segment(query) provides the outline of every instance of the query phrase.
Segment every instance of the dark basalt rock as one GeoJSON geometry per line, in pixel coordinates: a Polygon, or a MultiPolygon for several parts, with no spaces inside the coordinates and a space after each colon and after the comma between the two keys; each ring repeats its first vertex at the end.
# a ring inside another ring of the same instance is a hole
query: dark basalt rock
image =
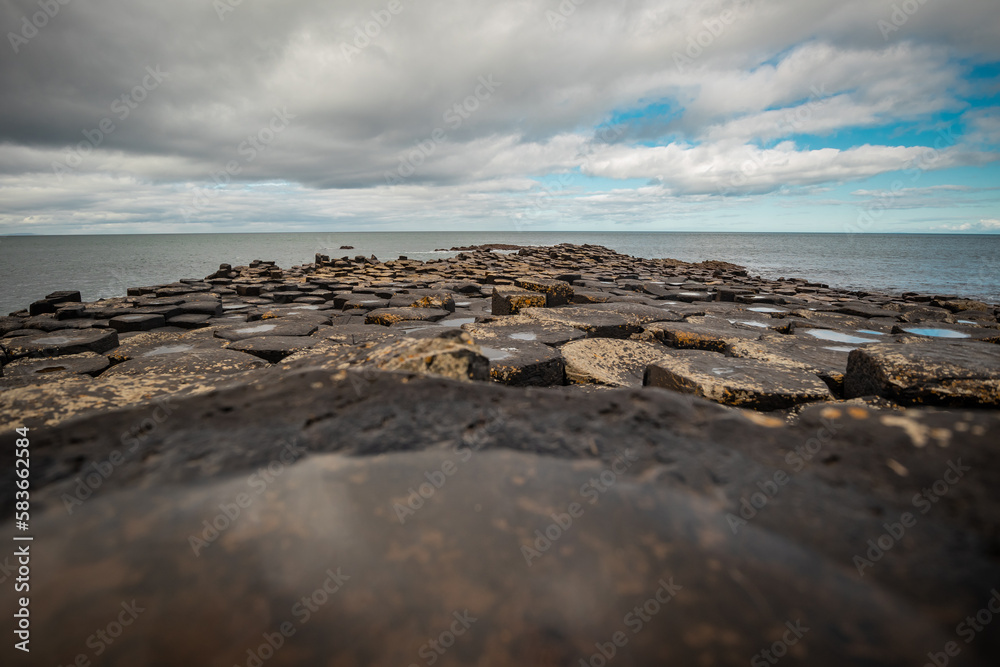
{"type": "Polygon", "coordinates": [[[109,351],[118,345],[117,333],[112,329],[71,330],[22,336],[0,340],[0,345],[12,359],[23,357],[49,357],[87,352],[101,353],[109,351]]]}
{"type": "Polygon", "coordinates": [[[225,375],[262,367],[266,365],[264,361],[250,354],[226,349],[196,348],[198,349],[141,356],[118,364],[105,371],[103,377],[123,375],[161,374],[211,375],[225,375]]]}
{"type": "Polygon", "coordinates": [[[318,330],[318,325],[311,322],[298,321],[279,318],[271,318],[242,325],[215,330],[214,335],[219,338],[230,341],[237,341],[257,337],[283,337],[308,336],[318,330]]]}
{"type": "Polygon", "coordinates": [[[163,314],[125,314],[114,317],[109,320],[109,326],[119,332],[143,331],[147,331],[165,326],[166,322],[163,314]]]}
{"type": "Polygon", "coordinates": [[[312,347],[321,341],[305,336],[276,336],[253,337],[240,340],[229,344],[227,349],[244,352],[260,358],[270,363],[276,363],[296,352],[312,347]]]}
{"type": "Polygon", "coordinates": [[[522,310],[524,314],[540,322],[561,324],[582,330],[590,337],[613,338],[623,339],[641,331],[643,327],[630,323],[629,318],[617,313],[606,313],[583,306],[565,306],[552,309],[544,308],[529,308],[522,310]]]}
{"type": "Polygon", "coordinates": [[[519,341],[533,341],[552,346],[559,346],[571,341],[584,338],[586,334],[579,329],[566,325],[542,322],[526,316],[518,315],[493,319],[492,321],[463,325],[463,329],[470,333],[477,342],[494,347],[515,344],[519,341]]]}
{"type": "Polygon", "coordinates": [[[543,293],[546,300],[545,305],[548,307],[554,307],[568,304],[573,299],[574,291],[573,287],[567,282],[560,280],[532,277],[526,278],[519,278],[515,280],[515,286],[526,290],[543,293]]]}
{"type": "Polygon", "coordinates": [[[661,358],[651,363],[646,370],[643,385],[694,394],[723,404],[766,411],[788,408],[798,404],[824,400],[832,398],[826,384],[814,374],[782,368],[776,369],[772,365],[752,359],[731,358],[715,352],[695,350],[684,350],[661,358]]]}
{"type": "Polygon", "coordinates": [[[546,306],[547,298],[544,294],[509,285],[498,285],[492,289],[492,314],[496,316],[506,316],[515,315],[525,308],[542,307],[546,306]]]}
{"type": "Polygon", "coordinates": [[[3,367],[3,374],[7,377],[37,377],[57,373],[85,374],[91,376],[96,376],[109,367],[109,360],[106,356],[90,352],[85,352],[76,354],[64,355],[49,359],[34,359],[26,358],[15,361],[3,367]]]}
{"type": "Polygon", "coordinates": [[[548,386],[564,384],[565,375],[563,358],[559,351],[543,343],[529,340],[508,339],[502,343],[497,343],[500,347],[480,345],[481,352],[490,360],[490,375],[493,380],[502,384],[514,386],[548,386]]]}
{"type": "Polygon", "coordinates": [[[403,322],[435,322],[449,315],[449,311],[437,308],[403,307],[401,308],[382,308],[370,311],[366,316],[365,323],[386,326],[403,322]]]}
{"type": "MultiPolygon", "coordinates": [[[[42,549],[32,581],[32,627],[53,639],[38,646],[38,660],[64,664],[122,602],[134,600],[159,622],[141,625],[108,648],[102,664],[130,664],[153,648],[165,664],[240,663],[287,619],[296,631],[268,661],[277,665],[315,661],[405,664],[467,608],[476,621],[440,661],[466,665],[488,655],[492,664],[536,664],[542,654],[563,665],[585,660],[621,629],[629,640],[616,657],[621,664],[739,664],[782,636],[786,620],[810,628],[793,656],[812,665],[915,665],[954,638],[955,621],[984,606],[998,559],[989,538],[1000,514],[990,492],[1000,481],[993,459],[1000,416],[913,411],[890,417],[862,407],[806,409],[795,427],[765,416],[752,418],[697,399],[653,389],[584,394],[556,389],[525,390],[387,374],[313,372],[276,375],[168,403],[170,414],[126,455],[88,499],[65,509],[85,471],[125,450],[118,435],[151,416],[153,403],[97,415],[33,434],[33,532],[42,549]],[[961,457],[961,492],[946,495],[860,577],[852,559],[912,505],[913,490],[932,484],[961,457]],[[326,584],[323,606],[303,624],[292,606],[326,584]],[[660,605],[634,634],[623,619],[659,592],[660,605]],[[741,525],[741,502],[757,492],[769,500],[741,525]],[[914,446],[913,434],[949,436],[951,447],[914,446]],[[814,455],[801,448],[819,433],[825,441],[814,455]],[[223,511],[239,498],[244,503],[227,523],[223,511]],[[83,579],[81,571],[116,573],[83,579]],[[516,641],[494,641],[504,630],[516,641]],[[727,641],[689,641],[698,635],[727,641]],[[673,600],[661,588],[675,584],[673,600]]],[[[962,651],[967,665],[990,664],[1000,649],[1000,635],[987,630],[962,651]]],[[[14,486],[0,483],[0,506],[12,508],[14,486]]],[[[0,451],[0,471],[12,476],[10,449],[0,451]]],[[[13,605],[9,586],[0,595],[13,605]]]]}
{"type": "Polygon", "coordinates": [[[845,380],[845,396],[849,398],[870,395],[879,395],[906,405],[940,405],[952,407],[1000,407],[1000,347],[983,342],[955,342],[935,340],[899,344],[890,343],[865,346],[850,353],[845,380]]]}
{"type": "Polygon", "coordinates": [[[656,322],[645,325],[644,336],[661,342],[669,346],[682,349],[692,349],[727,353],[732,344],[747,340],[755,340],[762,334],[746,328],[737,327],[722,321],[716,321],[712,323],[697,324],[685,322],[656,322]]]}

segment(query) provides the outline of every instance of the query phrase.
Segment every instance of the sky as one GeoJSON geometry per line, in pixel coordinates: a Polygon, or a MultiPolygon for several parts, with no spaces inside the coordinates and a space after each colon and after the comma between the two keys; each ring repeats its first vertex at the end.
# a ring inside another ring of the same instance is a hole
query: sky
{"type": "Polygon", "coordinates": [[[993,0],[173,0],[0,0],[0,234],[62,234],[311,231],[640,231],[1000,233],[1000,3],[993,0]]]}

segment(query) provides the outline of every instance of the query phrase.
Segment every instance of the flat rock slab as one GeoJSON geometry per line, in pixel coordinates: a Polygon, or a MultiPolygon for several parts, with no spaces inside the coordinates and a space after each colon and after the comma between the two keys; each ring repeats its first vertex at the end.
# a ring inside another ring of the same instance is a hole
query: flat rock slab
{"type": "Polygon", "coordinates": [[[397,294],[389,299],[388,307],[410,307],[440,309],[454,312],[456,307],[454,296],[447,291],[439,290],[416,290],[410,292],[397,294]]]}
{"type": "Polygon", "coordinates": [[[642,387],[644,373],[647,366],[662,358],[668,351],[662,345],[638,341],[590,338],[569,343],[560,348],[566,365],[566,376],[568,381],[578,384],[598,384],[615,387],[642,387]]]}
{"type": "Polygon", "coordinates": [[[367,313],[364,324],[375,324],[387,327],[400,322],[434,322],[449,316],[449,311],[437,308],[403,307],[397,308],[378,308],[367,313]]]}
{"type": "Polygon", "coordinates": [[[629,324],[641,326],[651,322],[667,321],[672,322],[678,322],[684,320],[684,315],[662,308],[635,303],[619,302],[612,302],[588,305],[581,308],[601,312],[614,313],[624,317],[629,324]]]}
{"type": "Polygon", "coordinates": [[[380,342],[403,334],[401,332],[377,325],[355,324],[329,326],[317,332],[331,342],[350,345],[356,345],[371,342],[380,342]]]}
{"type": "Polygon", "coordinates": [[[728,350],[730,356],[755,360],[765,362],[775,368],[784,368],[805,371],[819,376],[836,395],[843,395],[843,385],[850,348],[844,348],[837,345],[824,345],[820,343],[801,340],[797,337],[773,334],[763,336],[757,340],[745,340],[732,342],[728,350]]]}
{"type": "MultiPolygon", "coordinates": [[[[186,313],[172,317],[167,320],[168,325],[178,327],[185,329],[195,329],[209,326],[209,321],[213,315],[197,313],[186,313]]],[[[219,309],[221,312],[221,303],[219,309]]]]}
{"type": "Polygon", "coordinates": [[[206,334],[212,333],[206,330],[205,332],[142,332],[121,339],[119,346],[105,354],[115,364],[139,357],[189,352],[197,348],[221,349],[226,343],[222,340],[206,334]]]}
{"type": "Polygon", "coordinates": [[[66,373],[96,376],[108,368],[110,363],[108,357],[91,352],[78,353],[80,354],[66,355],[49,359],[36,359],[26,358],[15,361],[3,367],[2,375],[6,377],[35,377],[44,376],[54,373],[66,373]]]}
{"type": "Polygon", "coordinates": [[[228,345],[227,349],[234,350],[247,353],[273,364],[278,362],[296,352],[312,347],[321,341],[317,339],[303,336],[263,336],[249,338],[237,341],[228,345]]]}
{"type": "Polygon", "coordinates": [[[261,320],[215,331],[215,336],[224,340],[237,341],[255,337],[290,337],[309,336],[319,328],[316,323],[305,321],[290,321],[274,318],[266,320],[261,320]]]}
{"type": "Polygon", "coordinates": [[[135,314],[125,314],[114,317],[109,320],[109,326],[119,332],[146,331],[165,326],[166,320],[162,314],[137,313],[135,314]]]}
{"type": "Polygon", "coordinates": [[[684,322],[654,322],[645,326],[644,336],[651,337],[669,346],[681,349],[691,349],[726,353],[734,342],[758,338],[761,334],[749,329],[736,327],[727,323],[699,324],[684,322]]]}
{"type": "Polygon", "coordinates": [[[462,328],[471,334],[476,341],[496,347],[519,342],[537,342],[552,346],[559,346],[574,340],[585,338],[586,334],[577,328],[566,325],[540,321],[523,315],[518,315],[495,319],[489,322],[465,324],[462,328]]]}
{"type": "Polygon", "coordinates": [[[463,381],[486,380],[490,378],[489,361],[467,333],[452,328],[434,338],[416,339],[404,337],[375,345],[365,356],[364,363],[372,365],[381,370],[406,372],[440,377],[463,381]]]}
{"type": "Polygon", "coordinates": [[[214,375],[225,375],[259,368],[268,365],[261,359],[246,353],[225,349],[201,349],[165,353],[152,356],[141,356],[114,366],[105,372],[104,376],[155,374],[178,374],[210,377],[214,375]]]}
{"type": "Polygon", "coordinates": [[[776,369],[770,364],[751,359],[732,358],[713,352],[690,350],[672,354],[650,364],[646,371],[643,384],[696,395],[722,404],[765,411],[788,408],[798,404],[830,399],[832,397],[826,384],[814,374],[790,369],[776,369]]]}
{"type": "Polygon", "coordinates": [[[541,322],[555,323],[573,327],[585,332],[588,337],[625,339],[634,334],[642,331],[642,327],[631,323],[623,314],[602,312],[583,306],[565,306],[557,308],[526,308],[521,313],[541,322]]]}
{"type": "Polygon", "coordinates": [[[560,351],[541,342],[514,339],[495,346],[480,345],[481,352],[490,360],[490,376],[494,381],[511,386],[551,386],[564,384],[564,362],[560,351]]]}
{"type": "Polygon", "coordinates": [[[104,353],[118,346],[117,331],[106,329],[86,329],[84,330],[68,330],[34,336],[22,336],[4,339],[0,343],[10,358],[31,357],[50,357],[75,354],[86,352],[104,353]]]}
{"type": "Polygon", "coordinates": [[[952,407],[1000,407],[1000,346],[980,342],[918,341],[869,345],[850,353],[845,380],[845,397],[851,398],[869,395],[883,396],[904,405],[938,405],[952,407]]]}

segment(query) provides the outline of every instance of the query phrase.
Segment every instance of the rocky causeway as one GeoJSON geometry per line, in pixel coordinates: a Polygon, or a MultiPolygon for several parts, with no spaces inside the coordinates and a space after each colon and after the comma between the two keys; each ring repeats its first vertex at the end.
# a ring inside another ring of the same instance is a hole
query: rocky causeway
{"type": "MultiPolygon", "coordinates": [[[[125,295],[85,304],[74,290],[53,293],[0,320],[0,503],[9,518],[16,506],[15,428],[30,434],[33,659],[64,666],[84,657],[107,665],[746,665],[996,665],[1000,653],[1000,306],[955,296],[848,291],[800,279],[765,280],[734,264],[634,258],[597,245],[470,247],[451,258],[426,261],[316,255],[313,263],[284,268],[262,260],[169,284],[130,287],[125,295]],[[96,653],[88,638],[125,612],[134,628],[96,653]]],[[[14,607],[14,589],[5,585],[0,597],[14,607]]]]}

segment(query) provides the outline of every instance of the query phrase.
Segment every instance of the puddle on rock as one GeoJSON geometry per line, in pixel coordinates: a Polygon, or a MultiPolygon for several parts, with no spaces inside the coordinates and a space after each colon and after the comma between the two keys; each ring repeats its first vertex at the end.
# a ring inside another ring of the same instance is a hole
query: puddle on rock
{"type": "Polygon", "coordinates": [[[501,349],[483,346],[479,346],[482,352],[489,360],[494,361],[502,360],[512,356],[511,351],[507,349],[501,349]]]}
{"type": "Polygon", "coordinates": [[[184,352],[194,349],[194,346],[189,344],[180,344],[176,345],[172,345],[160,346],[142,354],[143,357],[154,356],[184,352]]]}
{"type": "Polygon", "coordinates": [[[253,327],[238,329],[235,330],[236,333],[245,334],[260,333],[270,331],[276,328],[279,325],[273,324],[266,324],[253,327]]]}
{"type": "Polygon", "coordinates": [[[456,318],[448,320],[442,320],[438,322],[439,326],[458,328],[466,324],[470,324],[475,323],[475,318],[473,317],[471,318],[456,318]]]}
{"type": "Polygon", "coordinates": [[[971,335],[949,329],[939,328],[904,328],[902,329],[908,333],[922,336],[944,338],[971,338],[971,335]]]}
{"type": "Polygon", "coordinates": [[[873,339],[850,335],[842,332],[822,329],[810,329],[803,332],[815,338],[826,341],[853,344],[861,344],[874,342],[878,342],[873,339]]]}
{"type": "Polygon", "coordinates": [[[747,308],[748,311],[762,313],[784,313],[788,311],[778,308],[769,307],[761,306],[753,307],[747,308]]]}
{"type": "Polygon", "coordinates": [[[509,338],[517,340],[530,341],[536,340],[538,336],[534,333],[528,332],[522,332],[516,333],[509,334],[509,338]]]}

